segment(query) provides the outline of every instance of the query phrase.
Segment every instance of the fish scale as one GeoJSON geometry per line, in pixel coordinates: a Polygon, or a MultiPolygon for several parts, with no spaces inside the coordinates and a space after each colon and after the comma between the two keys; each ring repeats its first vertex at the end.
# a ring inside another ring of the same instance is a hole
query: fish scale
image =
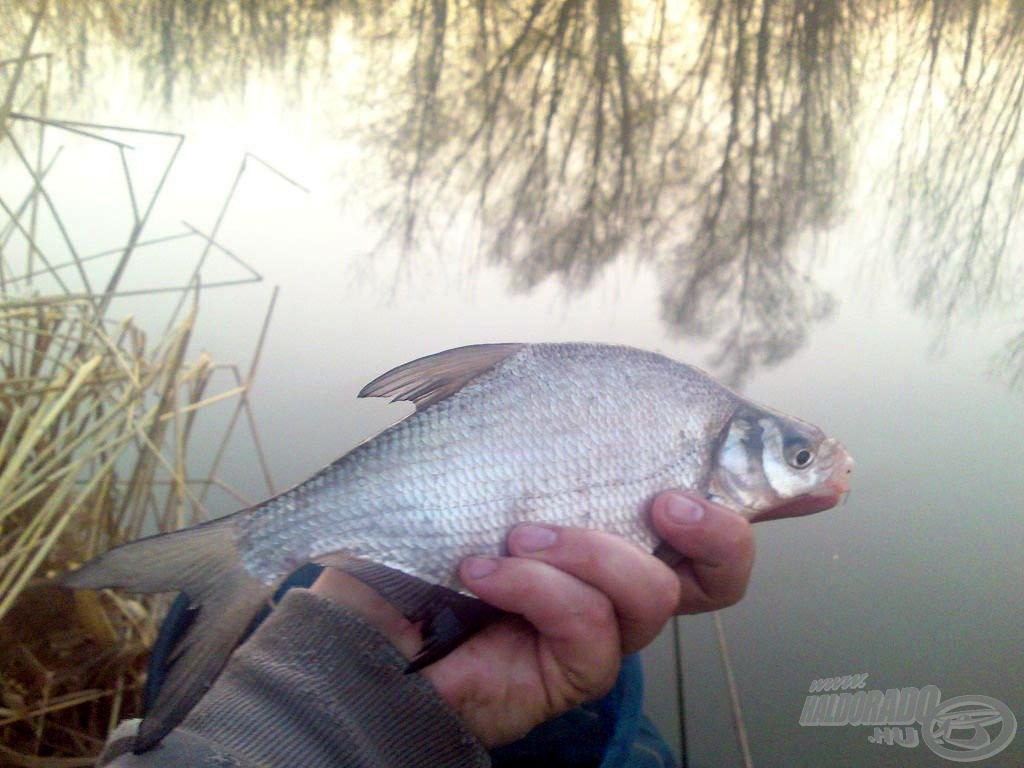
{"type": "Polygon", "coordinates": [[[841,445],[811,425],[748,402],[697,369],[653,353],[620,346],[570,343],[481,345],[454,349],[398,367],[367,385],[359,395],[412,401],[416,412],[361,445],[299,485],[248,510],[180,532],[145,539],[116,548],[65,577],[66,584],[83,589],[113,586],[139,591],[183,590],[199,609],[154,706],[138,729],[137,750],[150,749],[186,715],[219,672],[252,618],[291,571],[310,560],[347,570],[379,591],[422,627],[425,645],[410,667],[419,668],[447,654],[498,612],[463,594],[456,568],[466,555],[501,555],[510,527],[526,520],[599,529],[622,536],[650,551],[659,543],[646,517],[650,500],[661,491],[677,487],[711,498],[754,520],[811,513],[833,506],[845,491],[853,463],[841,445]]]}
{"type": "Polygon", "coordinates": [[[637,505],[665,485],[666,476],[675,470],[674,485],[700,486],[700,439],[710,431],[717,432],[736,406],[735,395],[718,386],[710,399],[702,376],[664,358],[622,349],[624,366],[609,366],[608,355],[585,354],[587,347],[564,345],[560,347],[532,347],[458,393],[410,416],[326,470],[323,482],[300,486],[256,512],[246,526],[248,568],[270,582],[279,578],[296,559],[340,551],[367,558],[434,583],[460,589],[453,565],[468,553],[499,554],[508,528],[524,519],[608,529],[650,549],[656,542],[637,505]],[[287,544],[296,542],[294,513],[280,514],[274,505],[291,506],[295,495],[306,517],[318,519],[317,531],[328,532],[290,552],[287,544]],[[509,421],[500,405],[514,402],[525,418],[509,421]],[[691,393],[704,399],[699,412],[680,397],[691,393]],[[627,409],[615,393],[625,391],[635,394],[627,409]],[[560,377],[573,380],[573,388],[550,385],[560,377]],[[622,516],[626,506],[633,507],[631,516],[622,516]]]}

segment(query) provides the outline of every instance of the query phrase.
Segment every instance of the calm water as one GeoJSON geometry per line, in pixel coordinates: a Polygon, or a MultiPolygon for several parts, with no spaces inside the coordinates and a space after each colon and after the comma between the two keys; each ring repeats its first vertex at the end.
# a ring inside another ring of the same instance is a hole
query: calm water
{"type": "MultiPolygon", "coordinates": [[[[354,399],[360,385],[399,362],[452,346],[498,340],[598,340],[656,349],[717,372],[752,398],[812,420],[843,441],[859,462],[853,490],[844,507],[815,517],[758,526],[758,562],[748,596],[722,615],[755,765],[950,765],[927,748],[870,743],[871,726],[807,727],[799,722],[811,682],[819,678],[868,673],[866,689],[938,686],[943,697],[992,696],[1024,720],[1024,471],[1024,274],[1019,226],[1024,25],[992,4],[894,10],[889,4],[738,4],[552,4],[451,7],[443,20],[418,3],[398,3],[389,11],[223,4],[214,18],[123,11],[117,2],[64,9],[43,30],[34,50],[56,52],[47,108],[51,117],[180,133],[186,137],[144,232],[149,238],[197,230],[210,234],[247,151],[296,183],[249,159],[201,272],[205,290],[195,348],[247,365],[274,285],[280,290],[253,397],[276,488],[298,481],[395,418],[400,409],[354,399]],[[255,270],[264,281],[212,289],[211,284],[249,279],[255,270]]],[[[131,225],[131,203],[117,146],[48,128],[44,156],[61,151],[46,179],[55,207],[81,256],[124,244],[131,225]]],[[[718,648],[709,616],[679,620],[689,766],[740,765],[718,648]]],[[[194,236],[141,249],[119,284],[122,291],[187,283],[205,242],[194,236]]],[[[152,194],[176,144],[168,135],[95,131],[130,144],[125,160],[140,201],[152,194]]],[[[648,653],[651,714],[678,745],[679,719],[671,632],[648,653]]],[[[226,482],[254,499],[265,492],[249,442],[240,438],[223,473],[226,482]]],[[[159,332],[177,298],[125,296],[113,306],[159,332]]],[[[17,3],[2,3],[4,58],[15,55],[28,18],[17,3]]],[[[26,183],[24,169],[1,151],[4,198],[17,201],[26,183]]],[[[1024,763],[1024,733],[980,765],[1024,763]]],[[[52,218],[42,217],[40,243],[53,255],[67,248],[52,218]]],[[[113,271],[113,258],[91,261],[87,279],[102,287],[113,271]]],[[[38,115],[38,92],[15,109],[38,115]]],[[[27,76],[43,82],[46,63],[38,59],[27,76]]],[[[68,270],[67,289],[82,290],[81,277],[68,270]]]]}

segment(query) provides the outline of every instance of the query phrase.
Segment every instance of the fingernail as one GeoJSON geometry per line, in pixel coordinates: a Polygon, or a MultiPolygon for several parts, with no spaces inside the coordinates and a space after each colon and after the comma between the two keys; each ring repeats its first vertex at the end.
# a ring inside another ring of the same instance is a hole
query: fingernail
{"type": "Polygon", "coordinates": [[[497,570],[499,564],[498,560],[494,558],[478,557],[471,557],[466,560],[464,566],[465,572],[470,579],[481,579],[493,573],[497,570]]]}
{"type": "Polygon", "coordinates": [[[673,523],[691,525],[700,522],[704,515],[704,508],[695,501],[688,497],[680,494],[669,494],[665,506],[665,513],[673,523]]]}
{"type": "Polygon", "coordinates": [[[537,552],[551,547],[557,539],[557,534],[555,530],[542,526],[526,524],[516,527],[512,533],[517,549],[526,552],[537,552]]]}

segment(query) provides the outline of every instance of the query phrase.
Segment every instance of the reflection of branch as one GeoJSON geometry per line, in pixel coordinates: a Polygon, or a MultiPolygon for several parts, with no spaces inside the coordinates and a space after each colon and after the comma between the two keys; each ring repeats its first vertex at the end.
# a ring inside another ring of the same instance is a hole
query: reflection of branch
{"type": "Polygon", "coordinates": [[[108,0],[101,16],[74,2],[46,20],[47,34],[85,69],[99,36],[136,50],[168,104],[187,86],[196,95],[242,87],[259,66],[295,72],[296,84],[317,51],[326,56],[339,18],[349,22],[369,64],[359,138],[383,156],[385,197],[376,209],[390,232],[412,254],[427,237],[468,223],[479,227],[481,251],[508,268],[521,289],[555,276],[571,287],[584,287],[622,254],[637,254],[662,270],[664,319],[677,331],[714,338],[735,377],[787,355],[829,308],[827,297],[804,280],[791,246],[802,233],[831,224],[849,172],[849,130],[854,124],[854,52],[879,39],[883,66],[896,61],[892,83],[908,84],[911,95],[893,170],[897,249],[913,278],[915,303],[946,319],[958,309],[1020,299],[1019,272],[1005,257],[1008,235],[1024,200],[1021,116],[1024,111],[1024,18],[1012,4],[907,2],[707,0],[683,11],[667,0],[637,6],[616,0],[525,0],[502,3],[411,0],[388,4],[311,0],[286,3],[247,0],[207,3],[108,0]],[[877,28],[899,31],[898,46],[874,35],[877,28]]]}
{"type": "MultiPolygon", "coordinates": [[[[537,0],[520,16],[513,10],[480,4],[472,18],[434,14],[429,25],[455,28],[442,36],[449,51],[431,44],[415,29],[415,52],[411,59],[422,72],[443,57],[455,65],[446,67],[435,103],[406,88],[409,101],[400,108],[398,122],[390,114],[384,122],[433,127],[430,137],[409,140],[411,129],[389,134],[375,128],[377,136],[385,135],[393,173],[406,191],[402,200],[389,199],[378,212],[408,247],[438,219],[463,208],[464,197],[454,190],[469,190],[487,224],[484,247],[494,260],[509,263],[520,285],[527,288],[555,272],[572,284],[585,284],[619,249],[625,236],[619,233],[637,187],[637,84],[633,78],[621,2],[606,0],[595,4],[593,19],[587,13],[590,6],[576,2],[551,3],[537,0]],[[472,76],[461,75],[458,62],[473,61],[472,76]]],[[[377,29],[373,39],[394,39],[397,33],[377,29]]],[[[434,8],[416,4],[417,11],[428,19],[434,8]]],[[[415,73],[410,73],[407,82],[417,83],[415,73]]]]}
{"type": "Polygon", "coordinates": [[[928,4],[919,5],[929,65],[911,79],[915,99],[899,146],[892,207],[901,212],[896,224],[897,246],[914,272],[914,302],[947,323],[957,310],[977,308],[1012,296],[1015,269],[1004,262],[1009,232],[1024,200],[1024,176],[1018,171],[1024,164],[1021,123],[1024,112],[1024,18],[1008,7],[1002,13],[984,4],[985,24],[978,24],[983,4],[928,4]],[[958,61],[960,65],[950,72],[948,61],[958,61]]]}
{"type": "MultiPolygon", "coordinates": [[[[911,74],[910,87],[913,98],[898,148],[891,207],[898,212],[896,250],[913,281],[913,301],[939,322],[939,334],[945,333],[958,315],[995,305],[1018,306],[1024,296],[1021,279],[1024,273],[1018,260],[1007,260],[1007,243],[1024,202],[1024,137],[1021,124],[1024,113],[1024,19],[1015,9],[978,2],[960,5],[920,3],[914,6],[926,62],[911,74]]],[[[1024,390],[1024,332],[1011,337],[996,358],[996,367],[1014,389],[1024,390]]]]}
{"type": "Polygon", "coordinates": [[[1005,376],[1010,387],[1016,391],[1024,392],[1024,330],[1010,339],[1005,345],[1002,353],[997,359],[997,368],[1005,376]]]}
{"type": "MultiPolygon", "coordinates": [[[[574,288],[587,286],[614,259],[633,253],[664,270],[664,318],[681,332],[716,333],[738,375],[760,362],[778,359],[820,314],[821,298],[799,278],[803,272],[789,260],[789,246],[802,231],[829,223],[846,175],[846,142],[839,127],[853,124],[849,60],[853,51],[850,1],[797,0],[780,6],[767,0],[710,0],[684,13],[667,0],[637,7],[618,0],[526,0],[516,3],[449,3],[442,0],[409,0],[386,7],[348,4],[343,11],[353,19],[353,38],[365,55],[368,80],[355,87],[366,103],[357,130],[365,146],[379,148],[384,168],[384,198],[375,209],[388,232],[410,255],[429,237],[468,224],[480,231],[480,248],[491,260],[508,266],[517,287],[529,288],[553,276],[574,288]],[[787,324],[758,308],[766,296],[791,303],[787,324]],[[693,22],[705,24],[703,37],[695,47],[689,34],[693,22]],[[796,278],[788,294],[775,283],[796,278]]],[[[209,79],[235,69],[243,86],[248,62],[305,61],[305,55],[289,53],[287,40],[297,39],[300,51],[326,43],[341,5],[304,0],[281,11],[282,34],[257,0],[231,0],[215,7],[175,4],[174,17],[160,10],[168,0],[146,0],[156,7],[149,21],[124,20],[120,34],[144,52],[170,100],[181,68],[199,93],[209,79]],[[216,49],[230,53],[220,67],[206,67],[216,49]]]]}
{"type": "MultiPolygon", "coordinates": [[[[786,257],[789,245],[800,231],[829,223],[846,175],[846,145],[835,126],[852,124],[850,82],[853,41],[846,4],[824,8],[814,0],[800,0],[783,16],[769,0],[720,0],[705,8],[706,33],[695,53],[678,34],[667,2],[660,2],[645,20],[644,37],[619,0],[601,0],[592,6],[570,1],[535,0],[521,15],[480,4],[470,26],[458,12],[442,16],[422,0],[416,3],[413,62],[420,72],[442,72],[425,96],[414,71],[405,80],[414,86],[390,90],[408,99],[387,122],[409,126],[396,134],[376,128],[405,196],[387,198],[379,213],[407,247],[463,206],[469,189],[483,226],[482,248],[493,261],[508,265],[518,287],[528,288],[554,275],[573,287],[586,286],[608,263],[630,248],[663,267],[665,319],[682,333],[716,334],[735,376],[788,355],[806,335],[806,325],[822,317],[829,304],[786,257]],[[767,297],[790,308],[785,322],[773,311],[761,311],[767,297]],[[458,62],[471,60],[478,75],[460,77],[458,62]],[[440,23],[453,28],[444,34],[424,35],[440,23]],[[411,128],[433,128],[429,139],[411,128]]],[[[376,30],[372,39],[401,40],[400,32],[376,30]]]]}
{"type": "MultiPolygon", "coordinates": [[[[668,324],[685,334],[718,337],[720,364],[728,366],[728,375],[736,382],[760,364],[777,363],[799,348],[806,336],[807,325],[827,315],[832,305],[827,296],[807,281],[788,253],[793,238],[808,228],[825,226],[831,221],[836,200],[846,184],[846,149],[832,127],[849,121],[853,106],[849,79],[852,35],[842,12],[825,13],[814,2],[799,4],[786,19],[772,17],[773,5],[765,1],[757,13],[749,5],[717,6],[709,32],[729,44],[730,60],[720,69],[702,59],[698,93],[725,92],[729,121],[716,170],[699,182],[694,233],[676,246],[674,256],[666,262],[663,313],[668,324]]],[[[683,142],[675,142],[673,149],[682,152],[683,142]]],[[[705,41],[702,58],[711,46],[705,41]]]]}
{"type": "MultiPolygon", "coordinates": [[[[679,85],[666,90],[663,84],[664,45],[679,45],[666,34],[666,4],[659,4],[648,45],[649,62],[643,80],[635,80],[631,60],[639,47],[627,48],[622,4],[608,0],[598,3],[591,24],[578,3],[534,3],[513,27],[506,48],[491,49],[499,21],[490,9],[477,8],[475,54],[484,72],[469,90],[449,83],[448,93],[481,95],[469,117],[459,116],[472,130],[451,136],[452,124],[440,144],[391,145],[388,152],[409,158],[398,170],[407,190],[419,189],[419,196],[406,195],[400,212],[388,206],[381,211],[407,234],[430,221],[430,204],[459,207],[441,196],[456,177],[476,181],[478,202],[491,225],[485,246],[494,259],[510,263],[521,286],[530,286],[555,272],[576,286],[587,282],[629,242],[644,242],[650,230],[667,230],[652,207],[661,204],[663,184],[672,183],[666,158],[676,154],[686,166],[694,150],[693,137],[702,142],[714,138],[705,125],[695,137],[673,132],[679,103],[691,103],[713,87],[707,82],[726,72],[732,118],[718,172],[701,184],[716,191],[689,195],[718,202],[704,213],[705,225],[713,236],[734,189],[749,197],[747,220],[755,217],[762,161],[761,106],[753,111],[755,150],[748,155],[750,185],[743,184],[735,164],[742,136],[748,131],[747,59],[756,56],[756,99],[767,100],[769,48],[788,49],[769,12],[772,5],[718,4],[712,9],[709,30],[694,69],[684,74],[679,85]],[[736,62],[722,62],[714,44],[729,18],[735,25],[729,32],[736,62]],[[651,161],[642,165],[634,148],[643,145],[651,161]],[[758,39],[748,40],[748,20],[753,20],[758,39]]],[[[808,137],[816,127],[805,116],[803,145],[807,156],[820,149],[808,137]]],[[[431,101],[413,96],[412,115],[435,109],[431,101]]],[[[801,72],[812,72],[816,61],[812,56],[801,72]]],[[[423,70],[423,55],[418,52],[413,58],[423,70]]],[[[774,153],[777,142],[764,133],[774,153]]],[[[376,39],[391,39],[393,34],[377,34],[376,39]]],[[[808,176],[804,161],[801,171],[804,182],[808,176]]],[[[424,36],[417,33],[418,51],[424,36]]]]}
{"type": "MultiPolygon", "coordinates": [[[[255,72],[264,69],[294,73],[293,87],[317,59],[325,65],[338,12],[344,8],[358,13],[360,4],[335,0],[300,0],[270,3],[265,0],[225,0],[221,2],[177,2],[173,0],[105,0],[99,13],[93,3],[61,3],[59,13],[48,14],[43,22],[49,43],[66,58],[68,68],[79,89],[83,89],[91,59],[111,41],[130,51],[145,68],[152,92],[160,94],[167,108],[178,98],[188,95],[222,95],[227,87],[243,89],[255,72]],[[182,93],[182,82],[189,93],[182,93]]],[[[4,6],[27,6],[34,13],[38,1],[14,0],[4,6]]],[[[8,24],[0,21],[0,43],[5,40],[8,24]]],[[[10,24],[17,37],[21,41],[20,29],[10,24]]],[[[14,10],[2,9],[9,16],[16,15],[14,10]]]]}

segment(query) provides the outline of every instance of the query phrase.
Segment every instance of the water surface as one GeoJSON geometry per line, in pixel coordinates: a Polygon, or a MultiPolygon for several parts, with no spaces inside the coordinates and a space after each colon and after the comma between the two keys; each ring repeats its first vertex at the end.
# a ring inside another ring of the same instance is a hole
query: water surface
{"type": "MultiPolygon", "coordinates": [[[[842,508],[818,516],[758,526],[758,561],[748,596],[722,614],[755,765],[937,765],[945,762],[927,748],[870,743],[868,726],[806,727],[798,723],[810,683],[819,678],[868,673],[868,689],[938,686],[944,696],[993,696],[1024,719],[1024,536],[1024,325],[1020,227],[1022,22],[1001,6],[868,3],[718,4],[395,4],[386,11],[339,3],[276,5],[227,2],[200,19],[186,3],[168,17],[155,2],[134,13],[116,2],[52,12],[35,50],[56,52],[46,104],[36,95],[16,107],[22,113],[173,132],[186,137],[145,229],[148,238],[197,230],[208,236],[248,151],[235,195],[200,271],[204,284],[247,282],[204,291],[196,343],[219,359],[247,361],[274,286],[281,287],[252,399],[276,487],[299,481],[402,413],[355,397],[362,384],[395,364],[451,346],[488,341],[594,340],[647,347],[705,367],[753,398],[815,422],[843,441],[858,461],[853,491],[842,508]]],[[[64,226],[83,255],[122,244],[133,220],[121,156],[113,144],[49,128],[45,154],[61,152],[46,178],[64,226]]],[[[679,620],[689,766],[740,765],[718,649],[708,616],[679,620]]],[[[206,242],[196,234],[142,248],[119,281],[115,309],[158,331],[178,299],[130,292],[187,282],[206,242]]],[[[137,198],[151,196],[178,143],[175,136],[92,130],[132,145],[125,155],[137,198]]],[[[677,747],[680,725],[670,632],[650,652],[650,712],[677,747]]],[[[228,483],[253,499],[266,492],[249,445],[240,440],[223,472],[228,483]]],[[[69,292],[108,284],[116,258],[91,261],[87,277],[64,272],[69,292]]],[[[4,3],[9,57],[29,15],[18,3],[4,3]]],[[[17,199],[25,169],[7,155],[0,170],[5,199],[17,199]]],[[[1017,765],[1024,761],[1024,735],[1020,737],[984,765],[1017,765]]],[[[44,217],[39,241],[51,254],[67,247],[53,221],[44,217]]],[[[211,501],[212,513],[231,511],[228,496],[211,501]]],[[[30,76],[45,80],[44,60],[37,60],[30,76]]],[[[41,276],[32,289],[56,289],[41,276]]]]}

